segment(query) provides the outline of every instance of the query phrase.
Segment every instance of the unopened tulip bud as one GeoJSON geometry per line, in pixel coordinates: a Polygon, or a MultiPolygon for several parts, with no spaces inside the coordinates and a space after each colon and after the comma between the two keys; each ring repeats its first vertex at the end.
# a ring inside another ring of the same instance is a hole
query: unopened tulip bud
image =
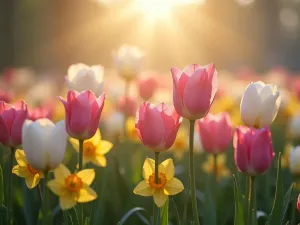
{"type": "Polygon", "coordinates": [[[280,93],[276,86],[271,84],[266,84],[261,81],[253,83],[250,83],[245,90],[244,94],[242,98],[240,108],[241,116],[243,123],[247,126],[258,128],[262,128],[270,125],[274,120],[277,114],[281,101],[280,93]]]}

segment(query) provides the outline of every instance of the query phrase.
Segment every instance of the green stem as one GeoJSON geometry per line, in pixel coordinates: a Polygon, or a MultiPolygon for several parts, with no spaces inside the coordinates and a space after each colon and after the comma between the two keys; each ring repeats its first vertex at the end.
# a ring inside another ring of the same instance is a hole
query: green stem
{"type": "Polygon", "coordinates": [[[256,224],[256,190],[256,186],[255,181],[256,181],[254,176],[250,176],[249,179],[249,187],[248,204],[248,214],[247,225],[251,225],[256,224]]]}
{"type": "Polygon", "coordinates": [[[43,202],[42,192],[40,184],[40,182],[37,186],[37,190],[40,202],[41,206],[43,202]]]}
{"type": "Polygon", "coordinates": [[[190,120],[190,124],[189,141],[189,164],[190,168],[189,169],[191,185],[191,196],[192,208],[194,219],[195,225],[200,225],[198,213],[197,202],[196,193],[195,180],[194,161],[193,153],[194,145],[194,132],[195,120],[190,120]]]}
{"type": "MultiPolygon", "coordinates": [[[[79,154],[78,158],[79,170],[80,172],[83,168],[83,152],[84,140],[79,140],[79,154]]],[[[78,211],[79,225],[83,225],[84,223],[84,218],[83,205],[82,203],[78,203],[78,211]]]]}
{"type": "Polygon", "coordinates": [[[189,176],[188,182],[188,186],[186,190],[186,198],[184,204],[183,217],[181,218],[183,218],[182,222],[183,224],[187,224],[187,211],[190,195],[190,178],[189,176]]]}
{"type": "Polygon", "coordinates": [[[129,112],[127,111],[129,111],[128,100],[129,94],[130,80],[126,79],[125,82],[125,90],[124,95],[125,99],[124,114],[123,129],[124,127],[124,137],[126,140],[127,136],[127,132],[126,125],[128,117],[129,112]]]}
{"type": "Polygon", "coordinates": [[[52,224],[51,219],[52,221],[52,219],[48,211],[49,197],[49,191],[47,187],[47,184],[49,180],[49,173],[47,170],[44,174],[44,183],[43,192],[44,192],[42,208],[42,225],[52,224]]]}
{"type": "MultiPolygon", "coordinates": [[[[159,152],[155,152],[155,175],[154,173],[155,177],[155,183],[158,184],[159,182],[159,152]]],[[[153,213],[153,224],[156,225],[157,223],[158,217],[159,215],[157,206],[156,206],[154,202],[153,213]]]]}
{"type": "Polygon", "coordinates": [[[14,158],[15,148],[13,147],[11,147],[11,151],[9,165],[8,182],[8,193],[7,210],[7,224],[11,224],[12,222],[12,200],[13,188],[13,184],[12,169],[14,165],[14,158]]]}
{"type": "Polygon", "coordinates": [[[215,205],[216,217],[216,222],[217,220],[218,204],[217,205],[218,201],[217,202],[218,198],[218,196],[217,198],[218,192],[218,173],[217,162],[218,156],[217,154],[213,154],[214,164],[214,169],[213,173],[214,179],[214,186],[213,184],[214,192],[214,201],[215,205]]]}

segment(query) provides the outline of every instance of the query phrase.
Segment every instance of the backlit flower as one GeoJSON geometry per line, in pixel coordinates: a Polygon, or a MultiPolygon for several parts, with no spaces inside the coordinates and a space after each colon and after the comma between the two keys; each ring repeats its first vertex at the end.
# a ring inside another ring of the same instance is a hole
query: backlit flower
{"type": "Polygon", "coordinates": [[[155,204],[159,207],[162,207],[166,201],[169,195],[175,195],[183,191],[184,187],[181,181],[174,177],[175,171],[173,161],[172,159],[168,159],[163,162],[159,165],[158,173],[158,182],[155,182],[155,162],[153,159],[147,158],[144,163],[143,168],[143,176],[144,180],[139,183],[135,188],[133,192],[138,195],[145,196],[153,196],[155,204]]]}
{"type": "Polygon", "coordinates": [[[88,169],[82,170],[76,173],[71,174],[68,168],[61,163],[54,171],[54,177],[56,178],[48,182],[47,185],[51,191],[55,194],[59,196],[59,200],[60,206],[62,210],[67,210],[73,207],[78,203],[83,203],[92,201],[97,198],[97,194],[90,186],[93,181],[95,177],[95,173],[94,169],[88,169]]]}
{"type": "MultiPolygon", "coordinates": [[[[113,146],[114,145],[110,142],[105,140],[102,140],[100,131],[101,130],[97,129],[96,134],[91,138],[84,141],[83,146],[83,164],[89,163],[90,162],[96,165],[101,167],[105,167],[106,165],[106,159],[105,154],[109,152],[113,146]]],[[[79,152],[79,143],[78,139],[70,138],[70,142],[76,151],[77,152],[79,152]]]]}
{"type": "Polygon", "coordinates": [[[30,189],[34,188],[39,182],[41,178],[44,178],[44,175],[42,171],[34,169],[29,163],[25,155],[25,152],[22,150],[17,149],[15,153],[15,157],[18,165],[15,165],[12,170],[12,174],[13,173],[20,177],[24,178],[27,186],[30,189]]]}

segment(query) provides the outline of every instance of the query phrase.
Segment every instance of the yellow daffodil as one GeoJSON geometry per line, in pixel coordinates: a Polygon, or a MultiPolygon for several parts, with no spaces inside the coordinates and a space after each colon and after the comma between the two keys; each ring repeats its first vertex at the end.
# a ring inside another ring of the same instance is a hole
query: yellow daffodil
{"type": "Polygon", "coordinates": [[[281,160],[281,164],[282,168],[288,168],[290,164],[290,154],[292,149],[292,145],[288,143],[285,147],[284,150],[281,160]]]}
{"type": "Polygon", "coordinates": [[[51,191],[55,194],[59,196],[59,200],[60,204],[62,210],[66,210],[71,208],[77,204],[75,203],[83,203],[92,201],[96,199],[97,195],[93,189],[89,187],[93,181],[95,177],[95,173],[94,169],[87,169],[79,171],[75,174],[71,174],[67,167],[61,164],[54,170],[54,177],[56,178],[48,182],[47,185],[51,191]]]}
{"type": "Polygon", "coordinates": [[[188,147],[188,135],[186,129],[182,128],[180,128],[177,134],[176,138],[172,147],[171,148],[176,159],[181,159],[184,153],[184,152],[188,147]]]}
{"type": "Polygon", "coordinates": [[[135,126],[135,118],[131,117],[129,117],[126,122],[126,129],[128,138],[132,141],[136,142],[140,142],[140,140],[137,134],[137,132],[135,126]]]}
{"type": "MultiPolygon", "coordinates": [[[[91,162],[96,165],[98,166],[105,167],[106,165],[106,159],[105,154],[109,152],[113,146],[112,142],[106,141],[101,139],[101,134],[99,129],[97,129],[97,131],[95,135],[91,138],[84,141],[83,148],[83,164],[85,164],[91,162]]],[[[79,150],[79,143],[77,139],[71,138],[70,137],[70,142],[74,148],[78,153],[79,150]]]]}
{"type": "Polygon", "coordinates": [[[35,169],[28,163],[27,159],[23,150],[19,150],[18,148],[15,153],[15,157],[18,164],[19,165],[14,166],[12,170],[12,173],[16,174],[17,176],[25,178],[25,181],[28,188],[31,189],[35,187],[39,182],[41,178],[44,178],[44,176],[43,172],[35,169]]]}
{"type": "MultiPolygon", "coordinates": [[[[222,177],[226,177],[230,176],[230,172],[228,168],[226,166],[226,158],[225,154],[221,154],[217,156],[217,178],[218,180],[222,178],[222,177]]],[[[205,172],[209,173],[213,173],[214,171],[214,156],[211,154],[209,154],[207,159],[204,163],[202,167],[205,172]]]]}
{"type": "Polygon", "coordinates": [[[153,159],[147,158],[144,163],[143,168],[143,176],[144,180],[139,183],[135,188],[133,192],[138,195],[145,196],[153,196],[155,204],[159,207],[162,207],[166,201],[169,195],[175,195],[183,191],[184,187],[181,181],[174,177],[175,171],[173,161],[172,159],[168,159],[163,162],[159,165],[158,173],[158,183],[155,182],[155,162],[153,159]]]}

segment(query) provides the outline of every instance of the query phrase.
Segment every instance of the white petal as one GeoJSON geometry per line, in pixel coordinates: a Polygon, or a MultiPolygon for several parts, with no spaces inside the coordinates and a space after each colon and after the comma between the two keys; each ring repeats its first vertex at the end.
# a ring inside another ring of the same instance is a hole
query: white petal
{"type": "Polygon", "coordinates": [[[65,121],[59,121],[55,126],[48,138],[47,143],[47,149],[49,160],[49,169],[53,169],[57,167],[62,161],[63,160],[66,148],[67,140],[67,134],[65,126],[65,121]]]}

